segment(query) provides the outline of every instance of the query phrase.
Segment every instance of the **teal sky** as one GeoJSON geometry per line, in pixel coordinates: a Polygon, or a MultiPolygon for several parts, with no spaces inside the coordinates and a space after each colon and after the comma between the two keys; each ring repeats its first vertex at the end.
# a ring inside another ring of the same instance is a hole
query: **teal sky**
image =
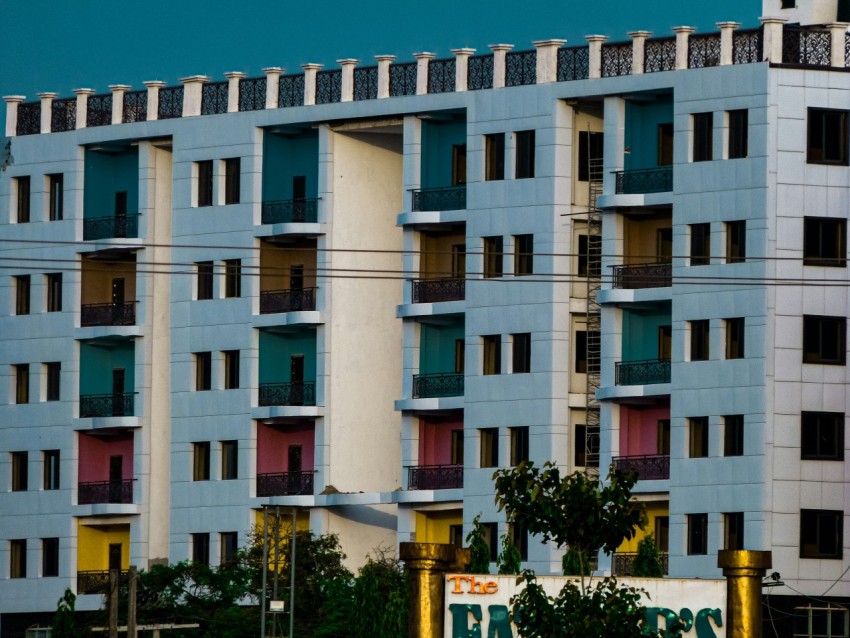
{"type": "Polygon", "coordinates": [[[733,19],[748,27],[757,26],[761,0],[715,0],[706,3],[689,0],[602,0],[579,2],[572,0],[432,0],[418,3],[411,0],[365,0],[360,2],[269,0],[145,0],[0,0],[0,95],[22,94],[33,100],[38,91],[55,91],[69,97],[73,88],[87,87],[103,93],[109,84],[129,84],[141,89],[144,80],[163,80],[172,85],[185,75],[205,74],[217,80],[231,70],[259,76],[263,66],[282,66],[290,72],[299,72],[302,63],[317,62],[336,69],[337,58],[359,58],[363,65],[373,64],[375,54],[394,54],[402,61],[413,60],[412,52],[433,51],[440,57],[449,57],[451,48],[470,46],[483,53],[490,42],[514,43],[517,50],[531,48],[532,39],[567,38],[570,44],[582,44],[584,35],[595,33],[608,34],[612,41],[626,39],[626,31],[645,29],[660,35],[671,35],[671,27],[687,24],[702,32],[714,30],[714,22],[733,19]]]}

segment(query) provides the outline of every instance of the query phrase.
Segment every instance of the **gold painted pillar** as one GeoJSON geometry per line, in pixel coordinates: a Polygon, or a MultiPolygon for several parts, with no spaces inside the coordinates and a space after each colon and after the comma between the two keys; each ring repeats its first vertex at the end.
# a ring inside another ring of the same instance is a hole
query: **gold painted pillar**
{"type": "Polygon", "coordinates": [[[400,559],[404,561],[409,575],[409,605],[408,638],[439,638],[443,636],[445,576],[455,559],[455,545],[445,544],[400,542],[399,553],[400,559]]]}
{"type": "Polygon", "coordinates": [[[727,580],[727,611],[726,616],[727,638],[759,638],[762,634],[762,580],[772,565],[772,556],[770,551],[739,550],[721,550],[718,554],[718,564],[727,580]]]}

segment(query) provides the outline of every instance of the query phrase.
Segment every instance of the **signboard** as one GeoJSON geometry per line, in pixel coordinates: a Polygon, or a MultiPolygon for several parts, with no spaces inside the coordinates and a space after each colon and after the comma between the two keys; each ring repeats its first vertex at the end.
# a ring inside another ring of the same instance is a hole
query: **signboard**
{"type": "MultiPolygon", "coordinates": [[[[661,629],[665,628],[667,622],[679,618],[684,625],[683,638],[725,638],[726,602],[726,580],[620,578],[617,583],[646,590],[647,621],[661,629]]],[[[448,574],[446,580],[444,638],[476,638],[486,636],[493,638],[513,638],[517,636],[516,628],[510,621],[510,599],[524,587],[524,581],[518,585],[516,576],[500,576],[461,574],[448,574]]],[[[556,596],[569,578],[538,575],[537,582],[549,596],[556,596]]],[[[599,581],[593,578],[592,584],[599,581]]]]}

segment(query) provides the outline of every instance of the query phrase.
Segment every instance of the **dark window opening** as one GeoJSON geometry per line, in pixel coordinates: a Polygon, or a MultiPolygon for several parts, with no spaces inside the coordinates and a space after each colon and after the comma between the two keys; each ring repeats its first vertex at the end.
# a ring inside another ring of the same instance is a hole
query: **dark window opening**
{"type": "Polygon", "coordinates": [[[240,386],[240,350],[224,351],[224,389],[238,389],[240,386]]]}
{"type": "Polygon", "coordinates": [[[713,113],[693,113],[693,162],[706,161],[713,160],[713,113]]]}
{"type": "Polygon", "coordinates": [[[43,490],[56,490],[60,489],[60,450],[47,450],[43,452],[43,490]]]}
{"type": "Polygon", "coordinates": [[[699,514],[691,514],[687,515],[688,540],[687,553],[690,555],[707,555],[707,546],[708,516],[705,512],[699,514]]]}
{"type": "Polygon", "coordinates": [[[466,144],[457,144],[452,146],[452,185],[457,186],[466,184],[466,144]]]}
{"type": "Polygon", "coordinates": [[[844,413],[819,412],[803,412],[801,416],[801,459],[806,460],[823,460],[844,461],[844,441],[845,419],[844,413]]]}
{"type": "Polygon", "coordinates": [[[191,533],[192,543],[192,562],[202,565],[209,565],[210,557],[210,537],[209,533],[191,533]]]}
{"type": "Polygon", "coordinates": [[[499,463],[498,444],[499,436],[499,432],[498,428],[487,428],[479,430],[480,440],[480,467],[485,468],[498,467],[499,463]]]}
{"type": "Polygon", "coordinates": [[[815,316],[803,315],[803,363],[816,363],[830,365],[844,365],[846,360],[846,317],[815,316]]]}
{"type": "Polygon", "coordinates": [[[505,158],[505,134],[503,133],[485,135],[485,181],[504,180],[505,158]]]}
{"type": "Polygon", "coordinates": [[[213,206],[213,164],[212,160],[206,160],[197,162],[197,206],[202,207],[213,206]]]}
{"type": "Polygon", "coordinates": [[[748,154],[748,112],[745,108],[738,110],[728,111],[728,155],[729,159],[747,158],[748,154]]]}
{"type": "Polygon", "coordinates": [[[848,111],[827,109],[808,108],[808,117],[807,163],[848,165],[848,111]]]}
{"type": "Polygon", "coordinates": [[[211,389],[211,352],[200,352],[195,354],[195,391],[206,391],[211,389]]]}
{"type": "Polygon", "coordinates": [[[516,148],[516,156],[515,177],[518,179],[531,178],[535,177],[535,131],[532,130],[528,131],[520,131],[515,134],[516,148]]]}
{"type": "Polygon", "coordinates": [[[742,263],[746,261],[746,221],[741,220],[726,223],[726,264],[738,263],[742,263]]]}
{"type": "Polygon", "coordinates": [[[742,456],[744,453],[744,415],[726,415],[724,418],[724,456],[742,456]]]}
{"type": "Polygon", "coordinates": [[[48,176],[48,217],[49,221],[58,221],[63,219],[63,180],[64,182],[63,174],[53,174],[48,176]]]}
{"type": "Polygon", "coordinates": [[[208,300],[213,298],[213,261],[196,262],[197,282],[197,300],[208,300]]]}
{"type": "Polygon", "coordinates": [[[483,275],[486,278],[502,277],[503,273],[503,239],[501,236],[483,237],[484,248],[483,255],[484,264],[483,275]]]}
{"type": "Polygon", "coordinates": [[[725,359],[741,359],[745,357],[745,318],[725,319],[726,333],[726,346],[725,359]]]}
{"type": "Polygon", "coordinates": [[[694,417],[688,419],[689,431],[689,458],[706,458],[709,454],[709,430],[708,417],[694,417]]]}
{"type": "Polygon", "coordinates": [[[674,131],[672,123],[663,123],[658,125],[657,132],[657,166],[671,166],[673,163],[673,147],[674,131]]]}
{"type": "Polygon", "coordinates": [[[42,577],[57,577],[59,574],[59,538],[42,538],[42,577]]]}
{"type": "Polygon", "coordinates": [[[744,529],[745,525],[744,512],[724,513],[724,549],[729,550],[744,550],[744,529]]]}
{"type": "Polygon", "coordinates": [[[14,179],[16,187],[17,202],[16,213],[16,219],[17,223],[26,223],[30,222],[31,203],[31,180],[29,176],[23,176],[14,179]]]}
{"type": "Polygon", "coordinates": [[[709,334],[710,336],[710,327],[709,320],[699,320],[689,322],[690,330],[690,361],[705,361],[709,359],[710,349],[709,334]]]}
{"type": "Polygon", "coordinates": [[[711,250],[710,223],[690,224],[691,245],[690,260],[690,266],[710,265],[711,250]]]}
{"type": "Polygon", "coordinates": [[[15,315],[26,315],[30,314],[31,304],[31,294],[30,290],[31,280],[31,275],[14,276],[16,301],[15,302],[15,315]]]}
{"type": "Polygon", "coordinates": [[[805,217],[803,231],[803,265],[829,267],[846,267],[846,219],[805,217]]]}
{"type": "Polygon", "coordinates": [[[225,176],[225,192],[224,201],[225,205],[236,204],[240,202],[241,161],[241,158],[229,158],[224,160],[225,176]]]}
{"type": "Polygon", "coordinates": [[[800,558],[843,559],[843,511],[802,509],[800,519],[800,558]]]}
{"type": "Polygon", "coordinates": [[[46,275],[47,301],[47,312],[60,312],[62,309],[62,273],[51,273],[46,275]]]}
{"type": "Polygon", "coordinates": [[[531,372],[531,337],[530,333],[521,333],[512,335],[512,371],[514,374],[531,372]]]}
{"type": "Polygon", "coordinates": [[[196,442],[192,444],[193,452],[193,481],[206,481],[210,479],[210,442],[196,442]]]}
{"type": "Polygon", "coordinates": [[[600,132],[579,131],[579,138],[578,161],[578,181],[590,181],[591,176],[595,181],[601,179],[601,172],[599,175],[595,174],[595,168],[598,163],[600,166],[604,156],[604,134],[600,132]]]}
{"type": "Polygon", "coordinates": [[[530,275],[533,274],[533,235],[530,234],[514,235],[514,274],[518,276],[530,275]]]}
{"type": "Polygon", "coordinates": [[[46,393],[45,397],[46,401],[56,401],[60,400],[61,363],[57,362],[52,362],[45,364],[46,372],[46,393]]]}
{"type": "Polygon", "coordinates": [[[529,461],[529,428],[528,426],[510,428],[511,459],[511,465],[516,466],[525,461],[529,461]]]}
{"type": "Polygon", "coordinates": [[[483,368],[482,373],[485,375],[496,375],[501,373],[501,335],[487,335],[482,337],[483,347],[483,368]]]}

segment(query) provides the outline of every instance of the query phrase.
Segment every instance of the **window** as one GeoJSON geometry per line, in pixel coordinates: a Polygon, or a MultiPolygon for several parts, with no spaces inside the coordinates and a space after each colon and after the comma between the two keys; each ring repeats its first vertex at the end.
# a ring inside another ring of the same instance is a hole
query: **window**
{"type": "Polygon", "coordinates": [[[705,113],[696,113],[692,115],[693,127],[693,162],[712,161],[713,115],[710,111],[705,113]]]}
{"type": "Polygon", "coordinates": [[[521,462],[529,460],[529,428],[528,426],[510,428],[511,459],[511,466],[519,465],[521,462]]]}
{"type": "Polygon", "coordinates": [[[24,491],[28,490],[28,453],[25,451],[11,452],[11,460],[12,476],[11,485],[12,491],[24,491]]]}
{"type": "Polygon", "coordinates": [[[665,553],[669,551],[669,516],[655,516],[654,533],[656,545],[660,551],[665,553]]]}
{"type": "Polygon", "coordinates": [[[480,440],[480,467],[483,468],[497,467],[499,463],[498,446],[498,428],[487,428],[479,430],[480,440]]]}
{"type": "Polygon", "coordinates": [[[709,427],[707,417],[694,417],[688,419],[689,431],[689,458],[703,458],[708,457],[709,427]]]}
{"type": "Polygon", "coordinates": [[[499,548],[498,528],[497,523],[493,522],[482,523],[485,529],[485,543],[489,546],[490,552],[490,561],[492,562],[496,561],[499,548]]]}
{"type": "Polygon", "coordinates": [[[224,351],[224,389],[238,389],[240,386],[239,382],[240,372],[240,350],[224,351]]]}
{"type": "Polygon", "coordinates": [[[831,109],[808,108],[808,117],[807,163],[825,164],[848,165],[848,111],[831,109]]]}
{"type": "Polygon", "coordinates": [[[23,539],[10,540],[10,578],[17,579],[22,578],[26,578],[27,574],[26,566],[27,541],[23,539]]]}
{"type": "Polygon", "coordinates": [[[575,426],[574,449],[574,465],[581,467],[588,466],[588,454],[591,455],[590,463],[592,467],[598,466],[598,461],[592,459],[598,459],[599,449],[599,445],[598,426],[595,430],[596,434],[588,434],[587,426],[583,424],[578,424],[575,426]]]}
{"type": "Polygon", "coordinates": [[[584,234],[578,236],[578,257],[577,274],[584,277],[591,276],[599,276],[601,272],[601,237],[590,237],[584,234]]]}
{"type": "MultiPolygon", "coordinates": [[[[794,609],[793,624],[793,638],[847,638],[850,634],[850,623],[848,619],[850,612],[846,607],[834,606],[828,603],[821,603],[821,607],[798,607],[794,609]]],[[[789,0],[783,0],[783,9],[785,3],[789,0]]]]}
{"type": "Polygon", "coordinates": [[[210,442],[196,442],[192,444],[193,454],[193,481],[206,481],[210,479],[210,442]]]}
{"type": "Polygon", "coordinates": [[[457,186],[466,184],[466,167],[467,149],[466,144],[455,144],[452,148],[452,186],[457,186]]]}
{"type": "Polygon", "coordinates": [[[836,317],[804,315],[803,320],[803,363],[816,363],[834,365],[844,365],[846,358],[845,352],[846,326],[846,317],[836,317]]]}
{"type": "Polygon", "coordinates": [[[483,277],[487,278],[500,277],[503,275],[503,238],[499,236],[483,237],[484,249],[483,255],[484,265],[483,277]]]}
{"type": "Polygon", "coordinates": [[[225,190],[224,201],[225,205],[236,204],[240,202],[240,197],[241,162],[240,158],[229,158],[224,160],[225,178],[225,190]]]}
{"type": "Polygon", "coordinates": [[[234,480],[238,478],[238,442],[234,440],[221,442],[221,480],[234,480]]]}
{"type": "Polygon", "coordinates": [[[673,147],[674,131],[672,123],[663,123],[658,125],[657,130],[657,166],[671,166],[673,163],[673,147]]]}
{"type": "Polygon", "coordinates": [[[744,419],[743,415],[727,415],[723,417],[724,423],[724,456],[742,456],[744,453],[744,419]]]}
{"type": "Polygon", "coordinates": [[[728,159],[746,158],[748,155],[748,111],[745,109],[727,111],[728,123],[728,159]]]}
{"type": "Polygon", "coordinates": [[[487,335],[482,337],[483,349],[483,368],[482,373],[485,375],[496,375],[501,373],[501,339],[500,335],[487,335]]]}
{"type": "Polygon", "coordinates": [[[52,174],[47,176],[48,186],[48,217],[49,221],[58,221],[63,219],[63,174],[52,174]]]}
{"type": "Polygon", "coordinates": [[[461,279],[465,278],[466,272],[466,248],[465,244],[456,244],[452,246],[452,264],[451,268],[452,278],[456,278],[461,279]]]}
{"type": "Polygon", "coordinates": [[[806,509],[802,509],[800,520],[800,558],[842,559],[843,553],[842,547],[843,535],[843,511],[806,509]]]}
{"type": "Polygon", "coordinates": [[[454,370],[455,374],[460,374],[464,372],[465,368],[465,343],[464,339],[455,339],[455,345],[454,370]]]}
{"type": "Polygon", "coordinates": [[[461,429],[451,431],[451,439],[450,462],[453,465],[464,465],[464,431],[461,429]]]}
{"type": "Polygon", "coordinates": [[[485,181],[504,180],[505,156],[505,135],[503,133],[485,135],[485,181]]]}
{"type": "Polygon", "coordinates": [[[599,343],[599,333],[595,331],[588,332],[583,330],[576,330],[575,334],[574,363],[574,372],[581,374],[587,374],[589,366],[594,371],[598,371],[599,367],[598,361],[592,362],[589,360],[588,347],[588,340],[592,341],[597,344],[599,343]]]}
{"type": "Polygon", "coordinates": [[[45,450],[43,453],[43,490],[56,490],[60,489],[60,450],[45,450]]]}
{"type": "Polygon", "coordinates": [[[687,524],[688,540],[687,553],[690,555],[703,555],[707,554],[707,529],[708,517],[706,513],[692,514],[687,515],[687,524]]]}
{"type": "Polygon", "coordinates": [[[201,161],[196,163],[197,171],[197,207],[213,206],[213,164],[212,160],[201,161]]]}
{"type": "Polygon", "coordinates": [[[514,235],[514,275],[520,276],[533,274],[533,235],[530,234],[514,235]]]}
{"type": "Polygon", "coordinates": [[[62,309],[62,273],[51,273],[46,275],[47,305],[47,312],[60,312],[62,309]]]}
{"type": "Polygon", "coordinates": [[[57,577],[59,574],[59,538],[41,538],[42,550],[42,577],[57,577]]]}
{"type": "Polygon", "coordinates": [[[710,224],[705,223],[695,224],[690,225],[691,244],[690,259],[690,266],[709,265],[711,252],[710,231],[710,224]]]}
{"type": "Polygon", "coordinates": [[[726,264],[738,263],[742,263],[746,261],[746,221],[740,220],[726,223],[726,264]]]}
{"type": "Polygon", "coordinates": [[[234,259],[232,260],[225,260],[225,297],[230,298],[241,297],[241,259],[234,259]]]}
{"type": "Polygon", "coordinates": [[[531,372],[530,366],[531,356],[531,337],[530,333],[512,334],[512,371],[514,374],[531,372]]]}
{"type": "Polygon", "coordinates": [[[516,523],[511,523],[508,527],[508,536],[510,541],[519,552],[521,561],[528,560],[528,532],[520,525],[516,523]]]}
{"type": "Polygon", "coordinates": [[[15,315],[26,315],[30,314],[31,295],[30,293],[31,275],[20,275],[14,277],[16,299],[15,300],[15,315]]]}
{"type": "Polygon", "coordinates": [[[661,419],[657,421],[657,434],[656,451],[657,455],[670,456],[670,419],[661,419]]]}
{"type": "Polygon", "coordinates": [[[734,318],[724,320],[726,337],[725,354],[725,359],[741,359],[745,357],[745,318],[734,318]]]}
{"type": "Polygon", "coordinates": [[[16,219],[17,223],[28,223],[30,220],[30,205],[31,181],[29,176],[14,178],[14,186],[17,198],[16,213],[16,219]]]}
{"type": "Polygon", "coordinates": [[[211,389],[211,352],[200,352],[194,354],[195,362],[195,391],[205,391],[211,389]]]}
{"type": "Polygon", "coordinates": [[[791,9],[796,8],[796,0],[781,0],[781,9],[791,9]]]}
{"type": "Polygon", "coordinates": [[[658,327],[658,344],[657,357],[659,361],[668,361],[671,359],[672,349],[672,325],[662,325],[658,327]]]}
{"type": "Polygon", "coordinates": [[[744,550],[744,512],[735,512],[733,513],[727,513],[723,515],[724,521],[724,549],[729,550],[744,550]]]}
{"type": "Polygon", "coordinates": [[[803,232],[803,265],[827,267],[846,267],[846,220],[838,219],[811,217],[805,217],[803,232]]]}
{"type": "Polygon", "coordinates": [[[227,565],[232,564],[235,562],[238,545],[237,546],[238,536],[237,532],[222,532],[220,535],[220,565],[227,565]]]}
{"type": "Polygon", "coordinates": [[[49,362],[44,365],[46,378],[45,401],[56,401],[60,400],[61,363],[57,362],[49,362]]]}
{"type": "Polygon", "coordinates": [[[579,131],[578,159],[578,181],[585,181],[601,181],[602,177],[602,160],[604,156],[604,136],[601,132],[579,131]]]}
{"type": "Polygon", "coordinates": [[[844,441],[845,419],[844,413],[817,412],[803,412],[801,416],[801,460],[829,460],[842,461],[844,457],[844,441]]]}
{"type": "Polygon", "coordinates": [[[463,528],[462,524],[454,524],[449,526],[449,544],[453,545],[458,548],[462,548],[464,539],[463,532],[463,528]]]}
{"type": "Polygon", "coordinates": [[[29,364],[19,364],[13,366],[15,374],[16,391],[15,392],[15,402],[18,404],[25,404],[29,402],[29,364]]]}
{"type": "Polygon", "coordinates": [[[213,298],[213,261],[196,262],[197,286],[197,300],[208,300],[213,298]]]}
{"type": "Polygon", "coordinates": [[[516,179],[533,178],[535,174],[535,131],[532,130],[528,131],[522,131],[515,133],[516,151],[516,156],[515,175],[516,179]]]}
{"type": "Polygon", "coordinates": [[[710,327],[709,320],[698,320],[689,322],[691,342],[690,345],[690,361],[704,361],[709,359],[709,333],[710,327]]]}
{"type": "Polygon", "coordinates": [[[195,563],[205,565],[209,565],[210,553],[209,555],[210,543],[210,537],[209,533],[191,533],[192,547],[192,561],[195,563]]]}

